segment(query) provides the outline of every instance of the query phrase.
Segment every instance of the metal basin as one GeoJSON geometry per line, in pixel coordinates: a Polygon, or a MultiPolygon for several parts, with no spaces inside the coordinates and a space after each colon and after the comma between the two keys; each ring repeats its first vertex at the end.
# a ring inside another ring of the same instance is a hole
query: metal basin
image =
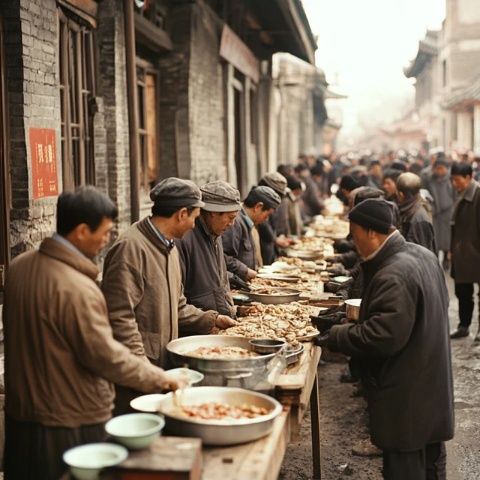
{"type": "Polygon", "coordinates": [[[265,304],[281,304],[293,302],[299,300],[301,292],[297,290],[293,289],[284,289],[282,288],[279,292],[279,294],[265,294],[250,292],[242,292],[249,297],[251,301],[259,302],[265,304]]]}
{"type": "Polygon", "coordinates": [[[203,373],[205,377],[200,385],[207,386],[219,386],[240,387],[272,394],[275,386],[267,380],[277,358],[278,353],[272,353],[241,359],[213,359],[201,358],[189,355],[190,352],[200,347],[224,347],[229,346],[240,347],[252,351],[253,349],[248,338],[237,336],[215,335],[197,335],[174,340],[166,345],[170,363],[176,366],[185,366],[203,373]]]}
{"type": "Polygon", "coordinates": [[[205,445],[233,445],[252,441],[267,435],[271,432],[274,420],[282,411],[281,403],[270,397],[259,393],[237,388],[219,387],[197,387],[184,390],[180,397],[183,404],[193,405],[211,402],[217,402],[240,406],[245,404],[266,408],[271,412],[253,419],[227,420],[196,420],[184,417],[176,411],[173,393],[167,394],[164,400],[160,403],[159,410],[166,418],[166,431],[175,435],[201,438],[205,445]]]}
{"type": "Polygon", "coordinates": [[[200,335],[175,339],[166,346],[170,362],[176,366],[185,366],[203,373],[205,377],[200,385],[213,386],[223,386],[240,387],[269,393],[273,391],[274,385],[269,384],[267,380],[270,364],[276,357],[276,352],[242,359],[214,359],[200,358],[188,354],[199,347],[224,347],[228,346],[239,347],[252,351],[253,349],[248,338],[236,336],[216,335],[200,335]]]}

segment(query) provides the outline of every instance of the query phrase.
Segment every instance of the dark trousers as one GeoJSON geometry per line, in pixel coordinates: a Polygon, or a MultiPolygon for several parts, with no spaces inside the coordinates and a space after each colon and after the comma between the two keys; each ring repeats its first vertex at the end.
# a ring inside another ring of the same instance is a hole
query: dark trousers
{"type": "MultiPolygon", "coordinates": [[[[455,283],[455,293],[458,299],[459,307],[459,326],[469,328],[471,323],[474,307],[474,283],[455,283]]],[[[479,299],[480,297],[480,291],[479,293],[479,299]]]]}
{"type": "Polygon", "coordinates": [[[67,450],[81,444],[104,441],[106,436],[103,423],[75,428],[55,427],[46,427],[38,423],[17,421],[6,415],[5,420],[5,443],[4,466],[6,480],[58,480],[67,469],[62,459],[63,453],[67,450]]]}
{"type": "Polygon", "coordinates": [[[410,452],[384,451],[383,456],[383,476],[385,480],[446,480],[446,451],[444,442],[427,445],[424,449],[410,452]]]}

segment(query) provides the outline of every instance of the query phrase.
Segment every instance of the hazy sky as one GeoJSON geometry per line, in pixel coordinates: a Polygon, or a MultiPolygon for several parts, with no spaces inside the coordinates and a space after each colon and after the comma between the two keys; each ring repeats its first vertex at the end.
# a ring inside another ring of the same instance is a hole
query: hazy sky
{"type": "Polygon", "coordinates": [[[427,29],[439,29],[445,16],[445,0],[303,0],[303,4],[309,19],[312,30],[318,37],[317,65],[326,72],[328,81],[332,84],[338,81],[338,89],[348,95],[349,99],[345,100],[344,119],[344,133],[353,132],[358,122],[367,121],[373,117],[377,122],[390,121],[392,117],[398,115],[408,96],[413,94],[412,82],[404,76],[403,69],[416,54],[419,40],[423,38],[427,29]]]}

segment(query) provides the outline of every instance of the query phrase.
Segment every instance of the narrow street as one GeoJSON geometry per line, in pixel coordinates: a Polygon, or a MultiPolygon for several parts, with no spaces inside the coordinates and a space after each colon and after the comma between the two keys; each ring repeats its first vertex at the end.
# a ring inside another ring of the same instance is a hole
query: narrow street
{"type": "MultiPolygon", "coordinates": [[[[357,480],[381,480],[381,458],[366,458],[353,455],[352,448],[359,441],[368,438],[366,409],[366,405],[363,399],[354,395],[356,388],[351,384],[339,382],[340,376],[346,368],[346,363],[330,362],[321,364],[319,368],[321,392],[322,432],[322,480],[335,480],[343,478],[353,478],[357,480]]],[[[480,428],[480,345],[474,347],[472,335],[466,339],[452,341],[452,357],[455,386],[456,431],[454,439],[447,444],[447,452],[448,480],[478,480],[480,468],[480,444],[478,440],[478,432],[480,428]]],[[[301,438],[289,446],[280,475],[280,480],[301,480],[311,478],[310,418],[308,414],[303,421],[301,438]]],[[[453,291],[453,281],[447,276],[450,295],[450,318],[451,330],[456,326],[458,306],[453,291]]],[[[478,316],[476,307],[471,333],[476,333],[478,326],[478,316]]]]}

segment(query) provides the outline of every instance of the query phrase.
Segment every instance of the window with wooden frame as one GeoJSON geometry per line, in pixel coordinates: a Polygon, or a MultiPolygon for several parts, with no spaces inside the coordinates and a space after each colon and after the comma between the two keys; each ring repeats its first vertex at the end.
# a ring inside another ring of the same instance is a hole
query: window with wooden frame
{"type": "Polygon", "coordinates": [[[149,62],[137,57],[137,83],[138,105],[138,130],[140,149],[140,157],[139,161],[140,173],[139,177],[141,190],[148,192],[154,185],[157,181],[159,176],[158,167],[158,84],[158,73],[149,62]]]}
{"type": "Polygon", "coordinates": [[[83,23],[81,18],[69,13],[68,9],[59,8],[59,34],[58,49],[61,108],[61,133],[63,184],[64,190],[71,190],[82,184],[95,184],[95,174],[93,122],[93,101],[96,91],[95,62],[94,32],[90,25],[83,23]]]}

